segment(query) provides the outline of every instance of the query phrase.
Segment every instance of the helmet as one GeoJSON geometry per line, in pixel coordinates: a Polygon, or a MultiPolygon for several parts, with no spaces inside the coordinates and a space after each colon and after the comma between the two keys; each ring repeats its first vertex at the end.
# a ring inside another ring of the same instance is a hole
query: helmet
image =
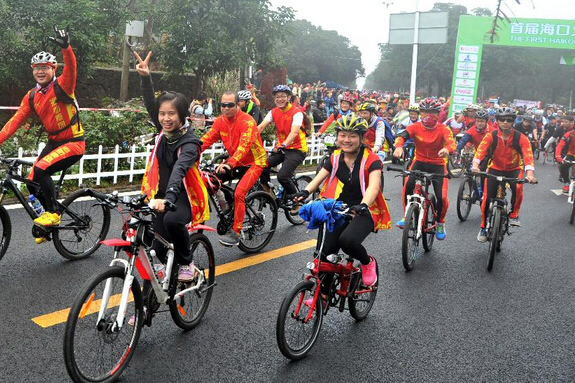
{"type": "Polygon", "coordinates": [[[341,101],[343,102],[344,101],[349,103],[350,105],[350,106],[354,104],[354,100],[350,97],[349,96],[345,96],[341,101]]]}
{"type": "Polygon", "coordinates": [[[468,110],[476,110],[476,111],[480,109],[479,105],[475,104],[470,104],[465,108],[468,110]]]}
{"type": "Polygon", "coordinates": [[[336,132],[342,131],[355,132],[359,133],[360,135],[365,133],[368,129],[368,125],[365,120],[354,113],[350,113],[339,118],[336,122],[335,128],[336,132]]]}
{"type": "Polygon", "coordinates": [[[418,112],[418,114],[420,110],[419,105],[420,104],[410,104],[408,108],[409,113],[410,112],[415,111],[413,112],[418,112]]]}
{"type": "Polygon", "coordinates": [[[419,103],[419,107],[420,111],[432,111],[439,112],[441,108],[442,104],[436,99],[429,97],[428,97],[419,103]]]}
{"type": "Polygon", "coordinates": [[[482,119],[487,120],[488,118],[488,112],[486,110],[482,109],[478,110],[475,116],[476,119],[482,119]]]}
{"type": "Polygon", "coordinates": [[[47,52],[43,51],[41,51],[33,56],[31,60],[31,65],[44,64],[48,64],[57,65],[57,61],[55,56],[47,52]]]}
{"type": "Polygon", "coordinates": [[[357,111],[368,111],[374,113],[376,113],[377,112],[376,107],[373,103],[367,102],[362,102],[357,109],[357,111]]]}
{"type": "Polygon", "coordinates": [[[488,111],[489,116],[491,116],[496,115],[497,111],[493,108],[490,108],[488,111]]]}
{"type": "Polygon", "coordinates": [[[279,92],[281,92],[286,93],[289,97],[292,93],[292,92],[290,88],[286,85],[276,85],[272,90],[273,95],[274,95],[279,92]]]}
{"type": "Polygon", "coordinates": [[[202,180],[204,183],[209,194],[214,194],[221,189],[221,182],[219,179],[215,174],[204,171],[202,171],[201,174],[202,180]]]}
{"type": "Polygon", "coordinates": [[[533,117],[529,114],[524,114],[523,117],[523,121],[532,121],[533,119],[533,117]]]}
{"type": "Polygon", "coordinates": [[[514,111],[512,108],[508,107],[503,107],[498,109],[496,115],[498,118],[501,117],[514,117],[516,116],[514,111]]]}
{"type": "Polygon", "coordinates": [[[251,92],[248,90],[242,90],[237,93],[239,101],[240,100],[251,100],[252,96],[251,92]]]}

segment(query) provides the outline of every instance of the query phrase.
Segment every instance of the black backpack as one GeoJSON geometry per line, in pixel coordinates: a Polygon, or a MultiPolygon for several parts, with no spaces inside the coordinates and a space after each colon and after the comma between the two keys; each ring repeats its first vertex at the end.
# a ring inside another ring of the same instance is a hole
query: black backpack
{"type": "MultiPolygon", "coordinates": [[[[519,154],[523,159],[523,154],[522,149],[520,145],[520,140],[522,133],[518,132],[520,131],[515,130],[513,137],[512,146],[519,154]]],[[[493,141],[488,151],[488,153],[487,158],[491,158],[496,149],[496,148],[498,144],[498,134],[499,130],[495,129],[492,133],[493,141]]]]}
{"type": "MultiPolygon", "coordinates": [[[[54,90],[56,97],[57,101],[66,104],[70,104],[75,106],[76,112],[68,124],[64,127],[55,132],[51,132],[50,134],[55,135],[60,133],[64,131],[74,125],[80,122],[79,111],[78,106],[75,99],[69,96],[61,87],[56,79],[54,82],[54,90]]],[[[30,91],[28,102],[31,110],[38,116],[34,106],[34,98],[36,91],[36,87],[30,91]]]]}

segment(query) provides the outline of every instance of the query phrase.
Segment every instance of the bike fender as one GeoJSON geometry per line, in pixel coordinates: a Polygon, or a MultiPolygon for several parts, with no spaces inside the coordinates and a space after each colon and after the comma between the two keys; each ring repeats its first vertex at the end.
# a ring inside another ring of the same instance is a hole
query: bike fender
{"type": "Polygon", "coordinates": [[[120,247],[131,246],[131,242],[121,239],[108,239],[100,242],[101,244],[112,247],[120,247]]]}
{"type": "Polygon", "coordinates": [[[207,225],[200,224],[195,226],[188,224],[187,226],[188,232],[191,232],[200,230],[211,231],[215,232],[217,230],[207,225]]]}

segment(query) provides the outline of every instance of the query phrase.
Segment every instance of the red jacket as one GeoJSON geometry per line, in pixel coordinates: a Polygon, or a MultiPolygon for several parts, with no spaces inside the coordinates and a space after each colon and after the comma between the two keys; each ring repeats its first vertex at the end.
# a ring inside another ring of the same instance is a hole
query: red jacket
{"type": "MultiPolygon", "coordinates": [[[[438,156],[438,152],[445,147],[451,153],[455,150],[456,144],[451,129],[442,124],[438,124],[434,129],[428,129],[423,126],[421,122],[417,122],[408,126],[405,130],[408,134],[408,138],[412,138],[415,143],[415,154],[414,161],[438,165],[446,165],[445,158],[438,156]]],[[[401,135],[395,141],[395,147],[403,147],[405,140],[401,135]]]]}
{"type": "Polygon", "coordinates": [[[562,154],[565,147],[567,146],[567,155],[574,156],[575,158],[575,130],[571,130],[564,135],[560,140],[556,148],[555,156],[558,162],[562,162],[563,155],[562,154]]]}
{"type": "MultiPolygon", "coordinates": [[[[514,129],[512,133],[507,140],[504,140],[499,132],[497,146],[491,157],[488,168],[501,171],[511,171],[519,169],[525,164],[525,170],[534,170],[534,160],[529,139],[524,135],[514,129]],[[513,147],[513,135],[520,134],[519,145],[521,147],[522,155],[513,147]]],[[[474,159],[474,163],[480,163],[488,154],[493,142],[493,134],[486,134],[476,151],[474,159]]]]}

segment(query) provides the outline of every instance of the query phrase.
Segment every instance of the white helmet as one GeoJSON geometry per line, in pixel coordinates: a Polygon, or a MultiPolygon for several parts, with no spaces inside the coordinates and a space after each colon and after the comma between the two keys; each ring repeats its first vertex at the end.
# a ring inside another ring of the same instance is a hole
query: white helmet
{"type": "Polygon", "coordinates": [[[57,61],[55,56],[50,53],[43,51],[41,51],[33,56],[31,60],[31,65],[34,65],[48,63],[55,65],[57,65],[57,61]]]}
{"type": "Polygon", "coordinates": [[[252,95],[250,91],[248,90],[242,90],[238,92],[238,99],[241,100],[250,100],[252,99],[252,95]]]}

